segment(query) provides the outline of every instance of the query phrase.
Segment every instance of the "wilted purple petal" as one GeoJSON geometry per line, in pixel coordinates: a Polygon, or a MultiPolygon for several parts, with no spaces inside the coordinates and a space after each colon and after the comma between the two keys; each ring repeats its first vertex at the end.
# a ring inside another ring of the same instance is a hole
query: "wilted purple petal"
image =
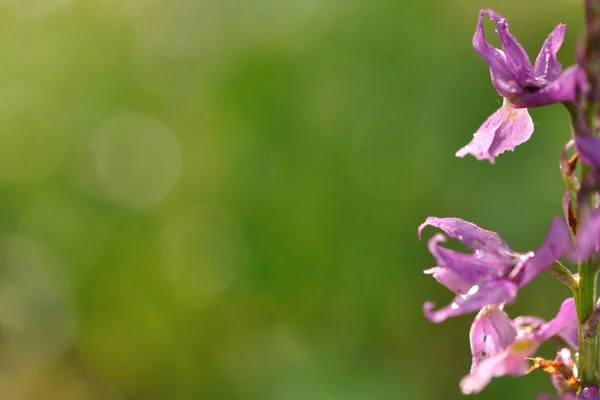
{"type": "Polygon", "coordinates": [[[566,143],[561,152],[559,164],[560,170],[564,180],[566,181],[573,176],[573,174],[575,171],[575,165],[571,161],[568,155],[568,150],[575,145],[575,141],[572,139],[566,143]]]}
{"type": "Polygon", "coordinates": [[[571,204],[570,190],[568,189],[564,193],[561,204],[565,220],[566,221],[570,220],[569,219],[570,212],[569,211],[571,204]]]}
{"type": "Polygon", "coordinates": [[[496,31],[500,39],[502,45],[502,49],[506,59],[506,63],[511,71],[520,83],[522,84],[533,77],[531,62],[527,53],[520,44],[510,33],[506,19],[497,13],[490,9],[486,9],[481,12],[487,12],[492,20],[496,23],[496,31]]]}
{"type": "Polygon", "coordinates": [[[548,234],[540,248],[523,256],[512,272],[510,277],[518,281],[521,288],[542,272],[554,263],[571,248],[571,237],[569,229],[565,221],[558,217],[552,220],[548,234]]]}
{"type": "MultiPolygon", "coordinates": [[[[552,382],[558,393],[560,393],[562,398],[565,398],[566,395],[570,395],[574,398],[576,398],[575,394],[569,383],[562,374],[552,374],[551,378],[552,382]]],[[[575,362],[574,362],[572,357],[571,352],[568,348],[562,348],[558,353],[555,360],[570,369],[572,374],[574,375],[575,362]]]]}
{"type": "Polygon", "coordinates": [[[509,318],[507,314],[496,306],[488,306],[483,308],[475,318],[471,327],[469,336],[472,355],[472,363],[471,372],[473,373],[481,359],[491,357],[507,348],[514,340],[517,334],[513,321],[509,318]]]}
{"type": "Polygon", "coordinates": [[[562,67],[561,63],[557,60],[556,56],[563,42],[566,31],[566,25],[562,24],[558,24],[554,29],[547,37],[536,59],[533,69],[534,77],[538,79],[542,79],[546,81],[552,81],[559,77],[562,67]]]}
{"type": "Polygon", "coordinates": [[[600,168],[600,139],[589,135],[584,135],[575,137],[575,144],[580,157],[583,162],[588,165],[592,166],[596,168],[600,168]]]}
{"type": "Polygon", "coordinates": [[[450,317],[461,315],[476,311],[487,305],[494,304],[510,303],[514,302],[517,292],[517,287],[514,283],[507,280],[494,280],[486,283],[480,286],[473,286],[469,292],[465,295],[460,295],[456,296],[451,304],[434,312],[435,304],[431,302],[426,302],[423,307],[424,315],[431,321],[435,323],[439,323],[450,317]]]}
{"type": "Polygon", "coordinates": [[[513,151],[516,146],[526,141],[530,138],[534,128],[532,119],[526,109],[516,109],[507,104],[505,104],[490,116],[478,130],[474,135],[472,141],[456,153],[456,157],[463,157],[468,154],[471,154],[479,160],[486,159],[493,163],[496,156],[507,151],[513,151]]]}
{"type": "Polygon", "coordinates": [[[520,91],[520,85],[514,72],[512,71],[507,63],[505,55],[499,50],[490,45],[485,38],[483,26],[483,17],[489,10],[481,10],[479,14],[478,24],[473,39],[473,46],[477,52],[481,55],[484,60],[489,67],[493,83],[498,93],[505,97],[520,91]]]}
{"type": "MultiPolygon", "coordinates": [[[[571,236],[571,245],[573,245],[573,239],[575,238],[578,228],[578,222],[576,214],[572,207],[571,198],[571,189],[567,188],[563,197],[562,202],[562,207],[565,221],[568,225],[571,236]]],[[[579,182],[574,177],[573,183],[579,187],[579,182]]]]}

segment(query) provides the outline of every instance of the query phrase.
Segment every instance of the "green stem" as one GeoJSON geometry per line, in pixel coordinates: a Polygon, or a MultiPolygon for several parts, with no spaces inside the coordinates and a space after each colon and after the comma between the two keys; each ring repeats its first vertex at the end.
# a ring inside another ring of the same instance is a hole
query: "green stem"
{"type": "Polygon", "coordinates": [[[549,272],[566,286],[573,291],[577,291],[579,282],[577,277],[571,273],[568,269],[561,264],[557,263],[550,266],[549,272]]]}
{"type": "Polygon", "coordinates": [[[580,382],[582,387],[593,385],[598,383],[598,372],[600,361],[598,350],[599,346],[598,335],[594,332],[592,336],[588,336],[583,328],[583,323],[591,314],[596,304],[596,273],[590,260],[579,265],[579,290],[575,297],[577,305],[577,312],[579,324],[579,364],[580,382]]]}

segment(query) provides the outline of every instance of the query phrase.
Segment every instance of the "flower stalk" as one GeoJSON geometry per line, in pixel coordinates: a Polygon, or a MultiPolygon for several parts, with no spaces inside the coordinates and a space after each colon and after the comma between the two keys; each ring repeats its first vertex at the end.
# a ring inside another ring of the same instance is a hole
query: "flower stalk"
{"type": "Polygon", "coordinates": [[[598,384],[598,371],[600,363],[598,340],[598,336],[595,329],[586,329],[586,321],[592,314],[596,305],[596,285],[595,272],[590,258],[587,262],[581,263],[579,270],[579,288],[578,293],[575,297],[579,324],[579,359],[580,381],[582,387],[598,384]]]}
{"type": "MultiPolygon", "coordinates": [[[[594,317],[598,301],[597,286],[597,275],[596,254],[592,253],[587,260],[579,264],[579,289],[576,298],[576,303],[579,327],[579,355],[580,383],[583,388],[598,384],[600,360],[599,336],[597,332],[598,319],[594,317]]],[[[588,88],[587,94],[583,98],[583,114],[575,124],[585,123],[585,132],[580,132],[581,129],[574,129],[577,134],[582,135],[597,136],[596,116],[598,111],[600,68],[600,0],[585,0],[585,16],[586,30],[583,61],[581,60],[586,75],[588,88]]],[[[581,178],[582,182],[594,174],[594,169],[584,163],[581,170],[581,178]]],[[[582,206],[590,210],[594,209],[593,193],[583,196],[582,206]]],[[[577,210],[582,214],[587,210],[577,210]]]]}

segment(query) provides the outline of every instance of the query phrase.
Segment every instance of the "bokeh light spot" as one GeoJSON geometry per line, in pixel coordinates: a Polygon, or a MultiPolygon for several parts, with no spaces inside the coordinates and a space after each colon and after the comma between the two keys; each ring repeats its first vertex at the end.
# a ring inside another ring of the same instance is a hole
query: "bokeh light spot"
{"type": "Polygon", "coordinates": [[[175,135],[163,122],[150,116],[134,114],[121,114],[111,118],[93,135],[90,146],[96,157],[96,166],[107,194],[114,201],[129,208],[138,208],[155,205],[165,199],[178,181],[181,171],[181,154],[179,140],[175,135]]]}

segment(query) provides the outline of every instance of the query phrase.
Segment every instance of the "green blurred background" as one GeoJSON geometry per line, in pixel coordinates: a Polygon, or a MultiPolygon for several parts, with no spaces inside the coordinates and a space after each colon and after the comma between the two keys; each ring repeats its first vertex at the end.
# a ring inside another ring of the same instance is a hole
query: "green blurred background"
{"type": "MultiPolygon", "coordinates": [[[[424,242],[417,241],[416,228],[427,216],[458,216],[498,232],[519,252],[540,245],[552,216],[559,215],[563,186],[558,169],[558,155],[569,134],[567,115],[557,106],[531,111],[537,128],[531,141],[498,158],[496,166],[453,155],[501,102],[490,83],[487,67],[470,46],[479,8],[492,7],[510,20],[511,29],[534,58],[547,33],[560,21],[570,26],[560,57],[565,66],[574,62],[573,47],[581,27],[581,4],[575,0],[486,1],[316,0],[2,0],[0,12],[0,398],[10,400],[236,399],[299,400],[461,399],[458,383],[471,367],[467,333],[473,314],[434,325],[420,311],[425,300],[447,305],[452,295],[421,271],[435,264],[424,242]]],[[[508,313],[552,317],[568,292],[547,275],[523,289],[508,313]]],[[[538,371],[527,377],[496,379],[477,399],[533,399],[540,392],[554,393],[548,377],[538,371]]],[[[553,347],[544,347],[541,354],[552,357],[553,347]]]]}

